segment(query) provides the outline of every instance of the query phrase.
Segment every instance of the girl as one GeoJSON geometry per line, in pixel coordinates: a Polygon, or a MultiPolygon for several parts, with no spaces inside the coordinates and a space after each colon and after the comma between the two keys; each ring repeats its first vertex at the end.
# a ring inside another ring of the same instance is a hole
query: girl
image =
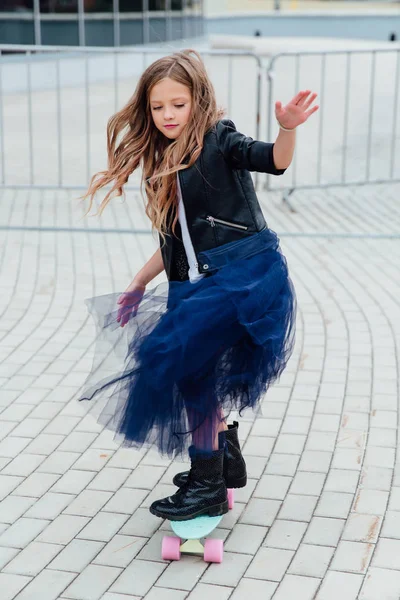
{"type": "Polygon", "coordinates": [[[226,416],[233,409],[253,408],[285,367],[293,346],[295,310],[294,293],[276,234],[268,228],[257,199],[249,170],[281,175],[291,163],[295,145],[295,129],[319,108],[313,105],[316,95],[303,90],[285,107],[276,102],[276,115],[281,129],[275,144],[255,141],[237,132],[233,121],[221,119],[223,113],[217,108],[214,90],[199,54],[189,49],[155,61],[143,74],[129,103],[108,122],[108,169],[94,176],[85,197],[90,197],[89,213],[96,192],[108,184],[113,185],[100,205],[100,214],[113,195],[120,195],[131,173],[141,166],[146,198],[146,212],[159,236],[161,245],[121,296],[112,294],[86,301],[99,327],[98,341],[109,343],[107,354],[101,353],[91,375],[106,367],[111,356],[120,354],[120,370],[113,370],[79,396],[89,400],[105,391],[108,401],[99,420],[123,436],[124,444],[137,447],[154,442],[161,452],[174,457],[190,444],[191,471],[179,474],[173,480],[179,487],[174,495],[154,502],[149,510],[156,516],[173,520],[190,519],[202,514],[219,515],[228,511],[227,487],[243,487],[247,482],[246,467],[239,446],[237,421],[227,427],[226,416]],[[168,283],[146,292],[147,285],[165,269],[168,283]],[[121,355],[121,342],[126,341],[126,351],[121,355]]]}

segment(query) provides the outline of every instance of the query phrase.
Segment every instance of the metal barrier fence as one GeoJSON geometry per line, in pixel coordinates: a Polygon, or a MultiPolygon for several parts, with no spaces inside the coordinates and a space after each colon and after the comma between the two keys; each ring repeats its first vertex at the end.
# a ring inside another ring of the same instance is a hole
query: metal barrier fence
{"type": "MultiPolygon", "coordinates": [[[[170,53],[171,49],[149,48],[83,48],[0,45],[0,185],[10,187],[33,187],[85,188],[91,176],[106,167],[106,128],[109,117],[122,107],[132,95],[140,75],[146,66],[159,57],[170,53]]],[[[209,50],[202,53],[207,69],[214,84],[219,104],[225,107],[229,116],[237,122],[237,126],[259,139],[261,133],[260,121],[262,69],[260,58],[254,54],[240,51],[209,50]],[[246,111],[243,113],[243,89],[246,95],[246,111]]],[[[136,189],[139,185],[139,173],[133,173],[128,185],[136,189]]]]}
{"type": "Polygon", "coordinates": [[[396,153],[400,132],[399,115],[400,47],[392,47],[385,49],[365,49],[283,53],[272,57],[267,70],[268,82],[268,116],[267,139],[273,139],[278,131],[274,118],[274,100],[291,98],[299,89],[312,89],[319,93],[320,111],[299,129],[294,162],[282,178],[267,177],[266,189],[285,188],[285,197],[295,189],[400,181],[400,158],[396,153]]]}
{"type": "MultiPolygon", "coordinates": [[[[274,140],[279,131],[273,115],[275,100],[287,101],[300,89],[308,88],[319,92],[320,111],[299,129],[296,153],[292,166],[283,177],[256,176],[256,184],[262,181],[267,189],[282,189],[286,195],[295,189],[400,180],[400,158],[397,152],[400,125],[398,117],[400,69],[400,47],[391,46],[386,49],[284,53],[271,57],[265,72],[261,59],[256,54],[241,51],[207,50],[202,53],[216,90],[218,102],[225,108],[240,130],[257,139],[274,140]]],[[[125,104],[131,95],[144,68],[158,57],[169,53],[170,49],[150,48],[81,48],[2,45],[0,49],[0,187],[85,188],[92,174],[106,166],[106,127],[109,117],[125,104]]],[[[138,189],[140,173],[133,173],[128,186],[138,189]]]]}

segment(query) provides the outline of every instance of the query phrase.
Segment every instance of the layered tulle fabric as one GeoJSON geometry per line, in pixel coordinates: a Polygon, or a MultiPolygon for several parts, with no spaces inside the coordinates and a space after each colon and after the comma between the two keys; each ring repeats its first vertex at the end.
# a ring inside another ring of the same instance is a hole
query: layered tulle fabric
{"type": "Polygon", "coordinates": [[[119,294],[111,294],[90,299],[86,302],[97,326],[96,349],[92,371],[78,399],[86,400],[102,397],[107,400],[99,416],[100,422],[121,436],[125,445],[140,447],[144,444],[155,444],[161,453],[173,456],[182,453],[194,440],[196,447],[211,448],[218,420],[230,411],[256,407],[260,399],[285,368],[293,347],[295,312],[295,298],[285,259],[280,251],[277,236],[268,229],[260,234],[202,253],[201,259],[207,266],[211,275],[194,284],[187,281],[165,283],[145,293],[138,305],[138,298],[133,297],[134,310],[130,313],[127,325],[122,329],[117,321],[119,294]]]}

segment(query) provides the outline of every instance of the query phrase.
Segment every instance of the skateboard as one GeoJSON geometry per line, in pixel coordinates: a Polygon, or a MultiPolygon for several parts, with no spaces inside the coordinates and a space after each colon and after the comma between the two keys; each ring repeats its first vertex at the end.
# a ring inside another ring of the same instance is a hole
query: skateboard
{"type": "MultiPolygon", "coordinates": [[[[180,560],[182,554],[201,555],[206,562],[215,563],[221,563],[223,559],[223,540],[211,538],[206,539],[209,534],[218,526],[224,515],[213,517],[203,515],[190,520],[182,521],[170,521],[171,528],[176,536],[164,536],[162,543],[162,558],[165,560],[172,560],[176,561],[180,560]]],[[[234,505],[234,493],[233,489],[228,489],[228,504],[230,510],[234,505]]]]}

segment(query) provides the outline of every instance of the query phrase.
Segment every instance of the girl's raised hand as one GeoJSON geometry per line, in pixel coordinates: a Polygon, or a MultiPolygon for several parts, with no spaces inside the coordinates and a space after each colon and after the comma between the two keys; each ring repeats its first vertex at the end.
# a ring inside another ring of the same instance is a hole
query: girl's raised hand
{"type": "Polygon", "coordinates": [[[135,316],[138,308],[145,292],[146,286],[142,284],[138,283],[134,280],[121,296],[118,298],[117,303],[120,306],[117,314],[117,322],[120,323],[121,327],[124,327],[131,317],[135,316]]]}
{"type": "Polygon", "coordinates": [[[309,89],[298,93],[286,106],[282,106],[281,102],[277,101],[275,105],[275,114],[278,121],[285,129],[294,129],[303,123],[314,113],[319,109],[318,105],[311,107],[318,94],[312,93],[309,89]]]}

